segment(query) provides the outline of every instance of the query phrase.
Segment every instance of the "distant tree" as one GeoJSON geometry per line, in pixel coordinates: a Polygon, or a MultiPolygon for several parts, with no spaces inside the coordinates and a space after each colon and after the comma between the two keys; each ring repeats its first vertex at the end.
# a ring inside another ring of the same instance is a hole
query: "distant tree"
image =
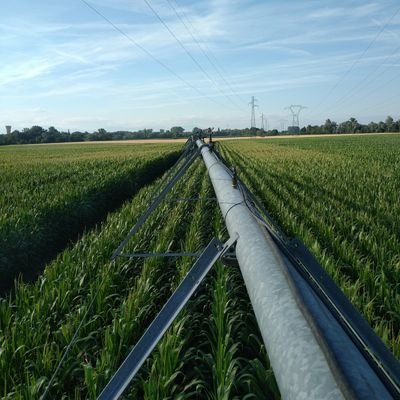
{"type": "Polygon", "coordinates": [[[394,119],[391,116],[387,116],[386,121],[385,119],[386,128],[386,132],[393,132],[394,123],[394,119]]]}
{"type": "Polygon", "coordinates": [[[312,134],[321,134],[323,128],[322,126],[314,125],[311,128],[311,129],[309,133],[312,134]]]}
{"type": "Polygon", "coordinates": [[[376,123],[371,121],[367,126],[367,131],[371,133],[373,133],[377,132],[378,127],[376,123]]]}
{"type": "Polygon", "coordinates": [[[259,128],[253,127],[248,131],[248,134],[252,136],[256,136],[260,134],[261,130],[259,128]]]}
{"type": "Polygon", "coordinates": [[[356,133],[360,131],[361,130],[361,126],[360,125],[356,119],[357,118],[351,117],[347,124],[348,130],[347,134],[348,133],[356,133]]]}
{"type": "Polygon", "coordinates": [[[90,140],[93,141],[101,141],[110,140],[113,138],[111,133],[106,131],[104,128],[99,128],[97,132],[95,132],[91,135],[90,136],[90,140]]]}
{"type": "Polygon", "coordinates": [[[337,133],[346,133],[346,126],[347,126],[345,122],[341,122],[343,123],[338,124],[337,131],[337,133]]]}
{"type": "Polygon", "coordinates": [[[378,124],[378,128],[377,132],[379,133],[383,133],[387,131],[386,124],[385,122],[381,121],[378,124]]]}
{"type": "Polygon", "coordinates": [[[73,142],[80,142],[84,141],[86,137],[85,133],[84,133],[77,131],[76,132],[72,132],[70,135],[70,141],[73,142]]]}
{"type": "Polygon", "coordinates": [[[400,132],[400,119],[398,120],[395,122],[394,121],[393,128],[393,132],[400,132]]]}
{"type": "Polygon", "coordinates": [[[45,132],[45,129],[40,126],[33,126],[29,129],[24,129],[23,132],[27,143],[41,143],[42,141],[42,136],[45,132]]]}
{"type": "Polygon", "coordinates": [[[337,127],[337,123],[328,119],[327,119],[322,127],[321,132],[329,134],[336,133],[337,127]]]}
{"type": "Polygon", "coordinates": [[[170,130],[172,137],[177,137],[182,136],[184,132],[184,128],[180,126],[175,126],[170,129],[170,130]]]}
{"type": "Polygon", "coordinates": [[[44,143],[53,143],[58,141],[60,134],[60,133],[57,129],[53,127],[49,127],[47,131],[46,130],[42,132],[41,138],[41,142],[44,143]]]}

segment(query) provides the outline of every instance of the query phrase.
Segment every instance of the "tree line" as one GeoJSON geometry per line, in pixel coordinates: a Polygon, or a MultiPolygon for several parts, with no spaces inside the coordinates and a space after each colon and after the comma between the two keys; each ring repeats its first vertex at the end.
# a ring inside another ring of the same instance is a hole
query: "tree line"
{"type": "MultiPolygon", "coordinates": [[[[167,130],[152,131],[154,129],[146,129],[135,131],[121,131],[109,132],[102,128],[92,133],[79,131],[71,132],[60,131],[53,127],[46,129],[40,126],[33,126],[30,128],[26,128],[21,131],[15,130],[8,134],[0,134],[0,145],[23,144],[52,143],[93,141],[123,140],[140,139],[173,138],[183,138],[187,137],[193,133],[195,134],[202,131],[196,127],[190,131],[186,131],[182,126],[175,126],[167,130]]],[[[389,115],[384,122],[371,122],[367,124],[359,123],[355,118],[351,118],[347,121],[339,123],[327,119],[323,125],[308,125],[301,128],[299,134],[314,134],[371,133],[400,132],[400,119],[396,121],[389,115]]],[[[256,128],[246,128],[244,129],[219,129],[213,133],[216,136],[271,136],[287,133],[276,129],[266,131],[256,128]]]]}
{"type": "Polygon", "coordinates": [[[338,134],[347,133],[375,133],[396,132],[400,132],[400,118],[396,121],[390,116],[388,116],[385,121],[375,122],[371,122],[367,124],[362,124],[358,122],[355,118],[351,118],[347,121],[341,123],[337,123],[328,119],[326,120],[324,124],[319,126],[317,125],[313,126],[309,125],[301,129],[299,133],[308,134],[327,134],[340,133],[338,134]]]}
{"type": "Polygon", "coordinates": [[[121,140],[141,139],[162,138],[178,138],[184,136],[184,128],[180,127],[173,127],[169,130],[161,130],[156,132],[151,129],[146,129],[135,131],[120,131],[110,132],[102,128],[92,133],[78,131],[72,132],[60,131],[53,127],[46,129],[40,126],[33,126],[30,128],[25,128],[21,131],[15,130],[8,134],[4,134],[0,135],[0,145],[23,144],[57,143],[70,142],[98,141],[121,140]]]}

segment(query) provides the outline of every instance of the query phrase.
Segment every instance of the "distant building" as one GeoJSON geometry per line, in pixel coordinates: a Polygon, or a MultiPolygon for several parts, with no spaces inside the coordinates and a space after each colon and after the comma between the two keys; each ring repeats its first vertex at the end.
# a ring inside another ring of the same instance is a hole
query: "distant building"
{"type": "Polygon", "coordinates": [[[12,126],[8,125],[6,127],[6,133],[9,134],[11,133],[11,130],[12,126]]]}
{"type": "Polygon", "coordinates": [[[300,131],[299,126],[288,126],[287,132],[290,134],[298,134],[300,131]]]}

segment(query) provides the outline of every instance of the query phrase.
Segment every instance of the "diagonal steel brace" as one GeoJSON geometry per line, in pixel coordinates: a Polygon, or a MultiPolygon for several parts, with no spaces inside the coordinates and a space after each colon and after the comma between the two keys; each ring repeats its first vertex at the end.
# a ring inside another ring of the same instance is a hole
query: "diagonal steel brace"
{"type": "Polygon", "coordinates": [[[122,394],[169,327],[194,293],[216,261],[228,251],[239,240],[237,235],[223,244],[218,240],[214,238],[208,245],[164,306],[132,350],[103,390],[97,400],[111,400],[118,399],[122,394]]]}
{"type": "Polygon", "coordinates": [[[140,228],[173,187],[199,155],[199,151],[195,151],[189,155],[189,156],[164,188],[148,208],[141,216],[137,222],[132,228],[124,240],[120,244],[113,254],[111,258],[112,261],[119,256],[121,252],[128,242],[132,237],[140,228]]]}

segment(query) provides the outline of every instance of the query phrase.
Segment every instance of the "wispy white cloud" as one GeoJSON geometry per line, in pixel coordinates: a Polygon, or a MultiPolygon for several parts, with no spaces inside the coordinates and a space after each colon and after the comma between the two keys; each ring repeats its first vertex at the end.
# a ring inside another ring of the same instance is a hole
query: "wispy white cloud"
{"type": "Polygon", "coordinates": [[[349,18],[358,18],[370,16],[374,15],[384,7],[382,3],[378,3],[370,3],[357,6],[337,7],[323,7],[317,10],[310,13],[307,17],[311,19],[325,19],[342,17],[349,18]]]}
{"type": "MultiPolygon", "coordinates": [[[[177,9],[208,54],[215,55],[224,71],[224,78],[229,81],[229,86],[220,78],[165,0],[150,0],[153,5],[175,33],[220,86],[213,85],[193,63],[141,0],[91,0],[93,4],[136,42],[143,46],[192,85],[222,104],[221,109],[228,109],[221,114],[214,105],[166,71],[82,3],[68,5],[58,4],[41,14],[38,22],[36,14],[17,19],[13,16],[5,17],[0,29],[0,48],[7,56],[7,61],[0,66],[0,86],[5,97],[16,106],[23,108],[36,101],[49,111],[48,118],[63,119],[63,112],[78,120],[83,112],[88,113],[93,124],[99,124],[95,117],[108,111],[107,124],[117,126],[120,120],[139,124],[153,121],[156,114],[158,121],[173,121],[185,115],[216,120],[232,117],[232,107],[220,92],[231,93],[232,86],[237,94],[247,97],[254,93],[270,112],[296,95],[308,102],[330,87],[352,64],[372,40],[397,3],[393,0],[385,0],[368,3],[358,0],[331,0],[302,2],[258,1],[237,0],[177,1],[177,9]],[[75,12],[63,12],[57,7],[71,7],[75,12]]],[[[396,19],[357,65],[356,71],[360,74],[383,61],[396,45],[393,40],[400,30],[400,19],[396,19]]],[[[248,120],[245,106],[242,117],[236,112],[232,120],[242,123],[248,120]]],[[[396,69],[396,61],[388,58],[382,67],[396,69]]],[[[88,127],[91,121],[83,119],[81,123],[88,127]]],[[[346,80],[357,79],[352,73],[346,80]]]]}
{"type": "Polygon", "coordinates": [[[7,65],[9,64],[2,64],[0,67],[0,85],[7,85],[22,81],[30,81],[39,77],[47,74],[54,70],[58,66],[62,63],[60,60],[50,60],[46,58],[38,58],[32,60],[24,61],[17,64],[7,65]]]}
{"type": "Polygon", "coordinates": [[[13,38],[18,40],[40,36],[45,36],[50,34],[65,33],[71,30],[74,27],[70,24],[58,24],[48,23],[44,25],[35,23],[31,23],[24,21],[20,19],[16,19],[9,23],[2,23],[0,26],[0,30],[1,36],[8,34],[10,38],[13,38]]]}

